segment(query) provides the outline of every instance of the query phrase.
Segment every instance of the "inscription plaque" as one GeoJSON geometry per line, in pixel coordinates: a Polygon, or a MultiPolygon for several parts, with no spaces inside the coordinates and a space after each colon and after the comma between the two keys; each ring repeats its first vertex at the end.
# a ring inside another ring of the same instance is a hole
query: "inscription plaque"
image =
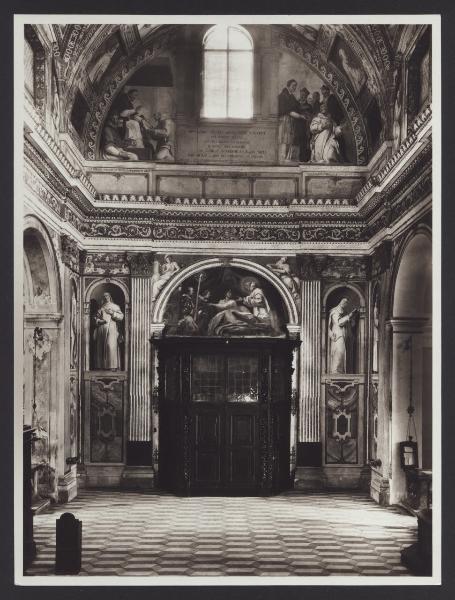
{"type": "Polygon", "coordinates": [[[210,125],[198,127],[179,126],[177,133],[177,160],[192,163],[200,163],[204,164],[213,163],[245,164],[276,163],[277,159],[276,128],[272,126],[254,125],[239,125],[210,125]]]}

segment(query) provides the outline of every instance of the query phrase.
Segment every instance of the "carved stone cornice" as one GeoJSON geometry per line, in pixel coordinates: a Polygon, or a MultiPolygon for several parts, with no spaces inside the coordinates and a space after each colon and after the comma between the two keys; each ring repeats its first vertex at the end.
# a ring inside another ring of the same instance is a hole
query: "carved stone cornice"
{"type": "Polygon", "coordinates": [[[69,268],[75,272],[79,274],[80,272],[80,250],[75,240],[66,234],[61,234],[61,254],[62,262],[69,268]]]}
{"type": "Polygon", "coordinates": [[[132,277],[152,277],[154,273],[154,260],[155,252],[139,253],[126,252],[126,259],[128,263],[130,268],[130,272],[132,277]]]}
{"type": "Polygon", "coordinates": [[[157,205],[193,207],[238,207],[242,209],[265,207],[273,207],[284,206],[288,207],[299,206],[348,206],[356,204],[354,199],[346,198],[280,197],[276,198],[270,197],[256,197],[240,198],[236,197],[216,198],[194,197],[166,196],[159,195],[111,194],[100,193],[96,195],[96,199],[103,202],[130,203],[144,203],[144,205],[151,206],[157,205]]]}
{"type": "Polygon", "coordinates": [[[432,117],[432,109],[429,105],[415,120],[413,124],[413,131],[402,143],[397,151],[375,175],[369,178],[363,187],[359,191],[356,196],[357,205],[365,197],[368,192],[376,186],[379,186],[392,171],[394,167],[403,161],[405,157],[411,150],[419,139],[420,132],[432,117]]]}

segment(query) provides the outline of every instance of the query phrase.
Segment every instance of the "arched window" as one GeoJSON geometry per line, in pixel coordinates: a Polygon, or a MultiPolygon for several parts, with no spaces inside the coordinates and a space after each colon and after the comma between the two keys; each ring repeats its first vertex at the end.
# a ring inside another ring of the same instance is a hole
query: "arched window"
{"type": "Polygon", "coordinates": [[[203,41],[204,51],[203,100],[202,117],[209,118],[251,118],[253,114],[253,45],[251,37],[245,29],[237,25],[216,25],[207,32],[203,41]]]}

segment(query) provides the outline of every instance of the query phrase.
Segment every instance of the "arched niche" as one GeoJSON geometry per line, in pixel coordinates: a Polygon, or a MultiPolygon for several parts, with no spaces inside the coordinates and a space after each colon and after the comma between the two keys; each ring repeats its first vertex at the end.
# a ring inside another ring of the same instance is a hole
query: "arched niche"
{"type": "Polygon", "coordinates": [[[245,259],[235,258],[226,261],[220,258],[215,258],[203,260],[178,271],[160,292],[152,309],[152,326],[157,332],[164,327],[164,316],[167,305],[174,291],[179,289],[185,281],[192,277],[196,277],[203,272],[209,272],[209,270],[228,266],[231,268],[238,268],[250,273],[253,277],[258,276],[270,284],[278,293],[284,306],[288,331],[293,334],[299,327],[299,314],[297,306],[289,290],[279,278],[264,266],[245,259]]]}
{"type": "Polygon", "coordinates": [[[404,243],[397,261],[397,266],[393,283],[393,316],[389,322],[392,333],[392,362],[391,383],[392,395],[391,444],[392,454],[391,458],[392,470],[390,498],[391,503],[408,500],[406,475],[400,465],[399,443],[407,440],[410,434],[417,443],[419,467],[430,471],[432,467],[432,328],[431,324],[432,308],[432,245],[428,230],[421,228],[411,234],[404,243]],[[414,422],[410,421],[408,412],[412,402],[414,422]]]}
{"type": "Polygon", "coordinates": [[[393,294],[393,318],[403,317],[410,318],[427,318],[431,316],[432,294],[432,259],[431,238],[424,232],[420,232],[409,239],[402,251],[396,276],[393,294]]]}
{"type": "Polygon", "coordinates": [[[200,271],[195,274],[191,274],[173,291],[169,297],[164,314],[165,327],[163,332],[165,337],[178,336],[237,337],[287,337],[286,325],[289,319],[286,309],[279,293],[272,284],[263,277],[244,268],[226,265],[200,271]]]}
{"type": "Polygon", "coordinates": [[[336,376],[342,374],[354,374],[363,373],[365,369],[365,301],[362,291],[354,285],[343,284],[330,287],[325,293],[323,299],[322,313],[323,327],[322,353],[323,369],[329,376],[336,376]],[[350,321],[347,317],[351,311],[355,311],[350,321]],[[335,334],[337,339],[332,339],[335,334]]]}
{"type": "Polygon", "coordinates": [[[85,290],[84,302],[85,322],[84,326],[85,332],[85,369],[92,371],[128,371],[129,323],[129,290],[123,281],[107,278],[101,278],[92,282],[85,290]],[[97,344],[101,343],[100,334],[94,335],[97,328],[97,319],[101,318],[97,313],[102,307],[105,294],[110,294],[113,304],[120,309],[120,315],[116,315],[115,321],[116,326],[110,339],[110,352],[113,352],[112,347],[116,344],[118,348],[118,358],[117,367],[109,367],[97,366],[98,361],[96,357],[97,349],[97,344]]]}
{"type": "Polygon", "coordinates": [[[24,231],[24,309],[26,313],[39,313],[44,314],[61,312],[61,293],[60,278],[52,244],[48,232],[42,223],[34,217],[30,216],[25,218],[24,231]]]}

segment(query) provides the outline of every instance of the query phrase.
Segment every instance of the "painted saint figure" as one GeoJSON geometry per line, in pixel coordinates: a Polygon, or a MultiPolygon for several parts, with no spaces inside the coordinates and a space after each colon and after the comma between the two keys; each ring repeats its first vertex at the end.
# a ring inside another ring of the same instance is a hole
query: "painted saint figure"
{"type": "Polygon", "coordinates": [[[297,81],[294,79],[290,79],[279,95],[278,98],[278,111],[280,119],[278,136],[279,142],[279,156],[280,160],[292,160],[295,153],[295,126],[298,120],[305,120],[305,115],[300,113],[301,107],[295,95],[297,87],[297,81]]]}
{"type": "Polygon", "coordinates": [[[121,368],[119,341],[119,333],[117,323],[123,320],[124,316],[119,306],[112,302],[112,298],[110,293],[103,293],[103,301],[95,316],[95,329],[93,337],[95,345],[95,350],[94,361],[95,369],[112,370],[117,370],[121,368]]]}
{"type": "Polygon", "coordinates": [[[153,276],[152,287],[152,302],[156,299],[159,294],[161,290],[176,272],[180,270],[180,267],[176,261],[174,261],[170,255],[164,255],[164,261],[159,269],[160,273],[153,276]]]}
{"type": "Polygon", "coordinates": [[[358,309],[354,309],[348,313],[346,312],[348,303],[348,298],[342,298],[338,305],[330,310],[328,322],[329,373],[352,373],[354,369],[353,359],[354,355],[354,330],[356,322],[355,319],[358,309]]]}
{"type": "Polygon", "coordinates": [[[321,163],[337,163],[341,162],[341,152],[339,143],[337,139],[342,133],[341,127],[336,125],[332,118],[326,112],[327,110],[324,104],[321,107],[321,112],[312,119],[310,126],[310,130],[312,135],[311,144],[311,161],[321,163]]]}

